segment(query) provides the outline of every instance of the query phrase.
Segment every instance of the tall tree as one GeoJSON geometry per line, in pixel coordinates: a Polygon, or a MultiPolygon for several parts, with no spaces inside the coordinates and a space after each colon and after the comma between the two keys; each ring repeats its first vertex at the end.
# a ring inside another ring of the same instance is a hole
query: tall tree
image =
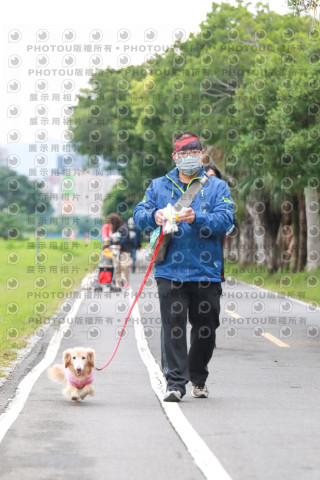
{"type": "MultiPolygon", "coordinates": [[[[232,150],[239,158],[241,164],[247,168],[248,176],[242,183],[242,188],[248,192],[249,185],[260,188],[260,195],[264,196],[268,193],[276,210],[293,209],[293,196],[297,195],[300,199],[302,194],[312,183],[314,196],[316,196],[315,179],[320,177],[320,171],[319,152],[319,118],[320,106],[315,95],[318,84],[320,61],[320,42],[316,39],[311,41],[307,32],[296,32],[292,29],[290,41],[280,49],[272,52],[265,58],[263,70],[255,68],[246,77],[236,96],[235,105],[237,112],[235,116],[241,124],[237,131],[238,136],[232,150]],[[249,169],[248,156],[254,161],[249,169]]],[[[311,227],[317,225],[315,215],[306,207],[309,237],[311,227]]],[[[320,235],[308,242],[309,248],[320,253],[320,235]]],[[[273,230],[272,242],[275,246],[277,233],[272,227],[277,225],[274,210],[269,229],[273,230]]],[[[312,266],[317,265],[312,260],[312,266]]]]}

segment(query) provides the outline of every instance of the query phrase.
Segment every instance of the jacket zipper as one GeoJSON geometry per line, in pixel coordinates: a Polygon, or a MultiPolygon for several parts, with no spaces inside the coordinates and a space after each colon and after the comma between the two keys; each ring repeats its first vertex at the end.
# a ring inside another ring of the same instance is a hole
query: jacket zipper
{"type": "MultiPolygon", "coordinates": [[[[190,269],[190,235],[188,230],[188,250],[187,269],[187,281],[189,281],[190,269]]],[[[166,174],[166,177],[172,181],[179,189],[183,194],[184,192],[176,182],[170,177],[166,174]]],[[[186,191],[187,191],[189,187],[193,180],[202,178],[204,177],[193,177],[195,178],[191,179],[187,186],[186,191]]],[[[202,196],[203,194],[203,190],[201,190],[202,196]]]]}

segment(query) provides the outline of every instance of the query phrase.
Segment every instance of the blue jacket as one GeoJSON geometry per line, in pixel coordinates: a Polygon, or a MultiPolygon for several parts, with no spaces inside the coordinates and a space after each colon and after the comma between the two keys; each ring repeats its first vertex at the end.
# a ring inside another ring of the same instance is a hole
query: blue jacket
{"type": "MultiPolygon", "coordinates": [[[[212,176],[208,180],[192,202],[191,207],[195,213],[195,220],[190,224],[182,221],[179,225],[179,230],[175,233],[168,246],[164,262],[156,266],[155,277],[161,277],[182,282],[203,280],[204,281],[221,282],[221,267],[222,259],[221,238],[232,225],[234,216],[233,202],[226,182],[212,176]]],[[[179,172],[177,167],[164,176],[154,179],[146,190],[144,198],[134,209],[133,216],[135,224],[139,230],[154,228],[158,227],[154,219],[155,212],[166,207],[168,203],[175,204],[184,191],[183,185],[178,176],[179,172]]],[[[204,167],[202,166],[196,178],[201,178],[204,174],[204,167]]],[[[193,178],[188,186],[193,182],[193,178]]]]}

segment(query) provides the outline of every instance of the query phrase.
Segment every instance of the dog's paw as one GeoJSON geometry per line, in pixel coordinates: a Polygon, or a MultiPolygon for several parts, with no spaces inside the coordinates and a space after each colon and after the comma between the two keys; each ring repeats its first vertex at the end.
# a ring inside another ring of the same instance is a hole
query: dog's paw
{"type": "Polygon", "coordinates": [[[79,393],[77,389],[75,387],[71,386],[67,386],[63,391],[63,395],[67,398],[73,401],[79,401],[79,393]]]}
{"type": "Polygon", "coordinates": [[[79,395],[81,399],[84,399],[86,396],[91,395],[89,396],[94,396],[94,388],[91,384],[86,386],[80,391],[79,395]]]}

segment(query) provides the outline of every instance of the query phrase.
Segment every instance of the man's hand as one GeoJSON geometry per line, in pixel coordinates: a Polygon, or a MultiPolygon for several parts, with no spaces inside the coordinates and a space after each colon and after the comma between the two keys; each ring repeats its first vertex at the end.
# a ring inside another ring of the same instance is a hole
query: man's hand
{"type": "Polygon", "coordinates": [[[186,208],[185,212],[178,215],[178,221],[180,222],[184,222],[191,223],[194,221],[195,217],[195,213],[191,207],[187,207],[189,208],[186,208]]]}
{"type": "Polygon", "coordinates": [[[163,211],[164,210],[160,209],[156,212],[155,217],[155,221],[157,225],[162,226],[163,224],[163,211]]]}
{"type": "Polygon", "coordinates": [[[120,250],[121,248],[121,246],[119,245],[114,245],[114,247],[116,250],[120,250]]]}

